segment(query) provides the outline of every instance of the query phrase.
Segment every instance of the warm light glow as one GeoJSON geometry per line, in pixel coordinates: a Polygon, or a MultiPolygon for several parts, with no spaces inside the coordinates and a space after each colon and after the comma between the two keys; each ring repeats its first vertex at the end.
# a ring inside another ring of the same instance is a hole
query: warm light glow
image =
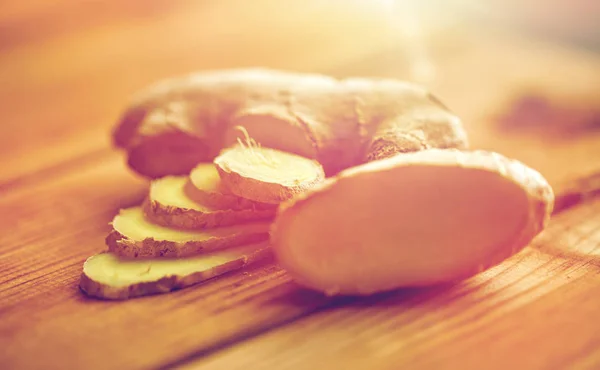
{"type": "Polygon", "coordinates": [[[435,78],[436,67],[429,54],[429,48],[427,39],[424,35],[424,29],[432,26],[427,21],[424,15],[432,10],[429,3],[423,4],[423,2],[412,0],[379,0],[378,2],[382,8],[386,10],[387,21],[393,29],[395,41],[403,52],[403,56],[407,59],[409,66],[409,78],[415,82],[426,84],[431,83],[435,78]]]}

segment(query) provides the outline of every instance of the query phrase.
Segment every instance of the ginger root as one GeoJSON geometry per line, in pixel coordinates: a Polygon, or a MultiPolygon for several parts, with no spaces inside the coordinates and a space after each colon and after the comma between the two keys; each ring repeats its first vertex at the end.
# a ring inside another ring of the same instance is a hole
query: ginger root
{"type": "Polygon", "coordinates": [[[214,161],[223,183],[232,193],[240,197],[254,201],[271,204],[278,204],[317,185],[323,181],[325,176],[322,166],[318,162],[296,155],[272,149],[249,145],[237,145],[224,150],[214,161]]]}
{"type": "Polygon", "coordinates": [[[272,220],[275,214],[275,209],[263,210],[244,209],[240,210],[228,210],[212,209],[190,199],[186,194],[185,188],[193,186],[186,177],[171,176],[152,181],[148,198],[144,205],[144,211],[150,221],[162,226],[178,228],[193,229],[214,228],[242,224],[249,221],[272,220]]]}
{"type": "Polygon", "coordinates": [[[199,163],[212,161],[222,149],[230,146],[245,136],[236,127],[241,126],[262,146],[299,155],[319,161],[328,176],[369,160],[385,158],[396,154],[431,148],[466,148],[469,144],[460,120],[424,88],[405,82],[391,79],[349,78],[340,80],[324,75],[290,72],[256,68],[213,71],[206,71],[161,81],[139,93],[134,102],[126,111],[114,131],[114,143],[126,151],[129,166],[140,174],[155,178],[170,175],[186,175],[199,163]]]}
{"type": "Polygon", "coordinates": [[[182,259],[163,258],[159,259],[129,259],[118,256],[112,253],[101,253],[87,259],[84,265],[79,287],[88,295],[104,299],[119,300],[154,294],[166,293],[176,289],[181,289],[215,277],[267,258],[271,255],[270,247],[265,243],[235,247],[182,259]]]}
{"type": "Polygon", "coordinates": [[[377,161],[343,171],[323,184],[282,205],[272,230],[271,240],[278,262],[302,285],[331,294],[369,294],[401,287],[425,285],[464,279],[494,265],[522,249],[544,228],[553,207],[553,191],[540,174],[518,162],[494,153],[477,151],[465,152],[454,150],[426,150],[377,161]]]}
{"type": "Polygon", "coordinates": [[[193,200],[210,208],[224,210],[244,210],[248,209],[257,210],[275,210],[277,206],[270,204],[256,202],[243,198],[237,196],[230,192],[223,184],[220,178],[218,171],[213,163],[201,163],[192,170],[189,176],[190,181],[193,186],[186,186],[185,190],[188,197],[193,200]]]}
{"type": "Polygon", "coordinates": [[[193,256],[208,251],[236,246],[244,244],[268,241],[270,222],[261,222],[202,230],[181,230],[162,226],[151,223],[145,216],[141,207],[134,207],[127,209],[121,210],[120,214],[115,217],[112,223],[113,230],[108,236],[106,240],[110,252],[123,257],[143,258],[162,257],[180,257],[193,256]]]}
{"type": "Polygon", "coordinates": [[[175,175],[189,176],[191,185],[182,189],[185,180],[169,178],[154,182],[145,217],[140,207],[122,211],[113,222],[114,230],[107,239],[109,250],[119,256],[138,257],[191,256],[213,250],[269,239],[279,263],[302,285],[330,294],[369,294],[401,287],[426,285],[463,279],[501,262],[527,245],[546,226],[555,198],[546,180],[533,169],[495,153],[480,151],[466,151],[468,140],[459,118],[424,88],[398,80],[354,78],[339,80],[323,75],[293,73],[263,69],[240,69],[207,72],[166,80],[142,92],[124,114],[114,132],[114,143],[127,152],[129,167],[143,175],[154,178],[175,175]],[[238,210],[272,211],[278,206],[273,225],[262,223],[224,227],[200,231],[187,231],[155,224],[188,227],[220,226],[240,221],[238,210]],[[219,219],[216,213],[229,215],[219,219]]]}

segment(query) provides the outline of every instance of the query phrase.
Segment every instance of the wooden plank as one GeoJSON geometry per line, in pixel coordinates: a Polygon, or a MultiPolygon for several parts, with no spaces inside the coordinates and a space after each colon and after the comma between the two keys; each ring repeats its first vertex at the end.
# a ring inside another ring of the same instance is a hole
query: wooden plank
{"type": "Polygon", "coordinates": [[[285,274],[271,262],[260,265],[176,293],[117,303],[86,299],[77,286],[82,264],[86,257],[105,249],[103,240],[109,229],[108,223],[119,208],[139,203],[146,193],[146,182],[130,177],[115,155],[102,157],[94,164],[87,163],[57,178],[47,178],[35,185],[20,189],[12,189],[0,201],[0,223],[4,232],[0,234],[0,345],[0,363],[9,369],[52,368],[60,369],[81,368],[147,368],[186,357],[200,349],[206,349],[271,327],[308,313],[326,302],[325,298],[313,292],[298,290],[285,274]]]}
{"type": "MultiPolygon", "coordinates": [[[[97,12],[64,4],[52,11],[18,6],[12,13],[20,21],[13,24],[4,22],[4,27],[19,35],[26,34],[32,22],[46,14],[47,29],[52,30],[68,21],[74,24],[71,32],[64,33],[38,32],[45,42],[18,44],[0,58],[0,76],[4,93],[0,93],[0,104],[4,117],[0,130],[0,155],[13,157],[10,165],[1,167],[0,177],[11,178],[73,156],[85,153],[86,148],[92,146],[96,149],[107,144],[107,138],[100,135],[107,132],[133,92],[159,78],[198,69],[247,65],[261,65],[302,70],[328,71],[337,75],[382,75],[412,79],[407,54],[412,49],[398,34],[403,33],[385,24],[394,18],[381,20],[375,10],[358,16],[354,7],[335,18],[346,27],[339,29],[321,28],[318,43],[303,45],[309,41],[295,29],[314,25],[332,15],[336,5],[319,8],[315,1],[302,12],[286,12],[284,6],[266,1],[259,5],[278,15],[266,24],[259,14],[232,0],[216,5],[177,3],[158,10],[163,16],[157,19],[152,11],[137,14],[135,5],[125,13],[116,10],[108,2],[97,12]],[[224,28],[231,34],[239,35],[251,28],[254,32],[251,39],[222,38],[224,28]],[[344,37],[350,29],[360,35],[349,44],[344,37]],[[384,50],[388,46],[396,46],[384,55],[376,55],[375,50],[384,50]],[[206,50],[228,50],[228,54],[207,53],[206,50]],[[172,30],[177,30],[177,43],[172,43],[172,30]],[[269,30],[273,28],[280,29],[278,36],[269,30]],[[210,23],[198,17],[211,17],[210,23]],[[153,44],[144,43],[145,39],[153,39],[153,44]],[[260,54],[249,50],[262,48],[260,54]],[[95,23],[94,14],[102,21],[95,23]]],[[[595,55],[571,51],[514,37],[490,44],[488,36],[443,28],[443,40],[438,33],[426,34],[419,39],[437,70],[437,78],[429,84],[468,124],[475,146],[507,151],[520,157],[535,157],[530,164],[548,169],[535,155],[547,146],[545,140],[522,139],[534,148],[524,150],[525,145],[506,147],[506,135],[489,135],[489,125],[480,124],[510,100],[521,86],[569,98],[584,106],[597,106],[597,101],[583,102],[581,96],[598,96],[598,59],[595,55]],[[551,72],[569,64],[569,73],[557,74],[551,72]]],[[[594,149],[592,143],[573,154],[569,149],[559,149],[565,161],[579,158],[594,149]]]]}
{"type": "Polygon", "coordinates": [[[523,161],[538,170],[555,186],[560,186],[564,180],[577,178],[600,170],[600,94],[600,54],[522,35],[509,31],[467,21],[459,26],[455,22],[434,32],[417,34],[415,42],[422,43],[424,58],[433,70],[431,77],[423,78],[413,73],[408,54],[412,49],[400,39],[396,48],[382,51],[367,58],[347,62],[343,69],[344,73],[399,78],[418,82],[426,86],[463,120],[472,148],[493,150],[523,161]]]}
{"type": "MultiPolygon", "coordinates": [[[[159,78],[197,69],[251,65],[329,72],[335,75],[361,74],[413,78],[405,51],[410,50],[375,10],[353,8],[340,15],[339,4],[322,6],[320,1],[307,2],[299,11],[290,12],[284,1],[267,0],[256,2],[229,0],[205,6],[204,2],[179,2],[154,16],[137,17],[135,10],[125,16],[107,10],[97,22],[92,13],[67,25],[68,32],[51,32],[75,11],[63,1],[59,12],[48,18],[41,16],[48,9],[17,5],[11,8],[21,21],[11,23],[16,35],[26,33],[6,45],[0,58],[0,109],[4,115],[0,130],[0,266],[0,365],[9,368],[145,368],[180,362],[184,358],[213,351],[311,313],[332,302],[316,293],[298,289],[280,269],[270,262],[177,293],[117,303],[84,299],[76,287],[84,258],[105,249],[102,242],[117,209],[140,202],[147,184],[127,171],[120,155],[109,150],[108,135],[115,118],[133,91],[159,78]],[[38,16],[46,20],[37,31],[27,32],[38,16]],[[297,32],[304,26],[312,26],[313,33],[297,32]]],[[[498,131],[496,116],[528,87],[586,111],[596,106],[598,56],[486,31],[471,33],[453,28],[424,41],[438,70],[437,78],[427,83],[465,119],[475,147],[494,148],[538,167],[555,183],[596,169],[597,135],[583,135],[558,143],[539,133],[498,131]],[[568,74],[553,73],[567,65],[571,67],[568,74]]],[[[381,296],[342,307],[347,323],[366,320],[370,313],[385,326],[396,316],[395,304],[418,306],[422,300],[432,302],[411,313],[429,318],[426,326],[446,318],[435,313],[440,309],[451,317],[459,313],[443,310],[444,299],[455,297],[459,308],[471,313],[459,317],[459,323],[449,322],[435,328],[438,334],[467,320],[483,320],[481,326],[490,326],[485,313],[497,304],[508,313],[528,307],[555,320],[552,328],[564,329],[563,311],[571,309],[584,319],[595,306],[584,294],[595,293],[592,263],[564,275],[556,272],[574,256],[549,257],[550,250],[530,249],[521,263],[498,268],[458,287],[447,290],[409,291],[381,296]],[[393,308],[380,315],[367,306],[382,301],[393,308]],[[560,296],[566,290],[574,305],[560,305],[560,296]],[[537,286],[549,276],[550,283],[537,286]]],[[[439,360],[460,353],[480,337],[475,336],[441,353],[439,360]]],[[[290,340],[312,338],[281,335],[264,348],[269,352],[275,342],[288,354],[290,340]]],[[[580,350],[589,337],[595,340],[589,324],[568,351],[580,350]]],[[[336,333],[319,337],[322,330],[309,331],[324,348],[339,339],[336,333]]],[[[559,238],[573,248],[578,247],[577,234],[568,232],[559,238]]],[[[522,323],[499,314],[507,322],[494,333],[522,323]]],[[[394,333],[385,333],[381,340],[371,339],[379,348],[386,339],[395,339],[394,333]]],[[[350,356],[361,345],[332,354],[350,356]]],[[[231,364],[231,357],[215,358],[215,364],[231,364]]],[[[507,348],[521,342],[514,336],[508,336],[507,348]]],[[[393,345],[384,359],[393,360],[397,349],[393,345]]],[[[342,358],[324,357],[332,364],[341,364],[342,358]]],[[[422,337],[436,348],[435,335],[422,337]]],[[[314,321],[326,329],[327,320],[314,321]]],[[[567,222],[576,229],[577,217],[567,222]]],[[[530,323],[540,335],[547,332],[530,323]]],[[[348,329],[349,335],[366,338],[348,329]]],[[[333,327],[344,324],[334,319],[333,327]]]]}
{"type": "Polygon", "coordinates": [[[7,9],[6,18],[0,18],[3,35],[0,43],[6,51],[0,55],[0,110],[3,114],[0,130],[0,158],[12,158],[0,168],[0,180],[10,180],[80,155],[108,147],[110,130],[134,92],[159,79],[203,69],[260,66],[308,71],[329,69],[346,59],[363,57],[387,44],[390,32],[380,20],[381,10],[365,8],[359,4],[344,7],[315,0],[304,1],[304,6],[290,13],[285,3],[269,0],[251,2],[235,0],[216,2],[134,2],[124,9],[122,4],[105,1],[85,6],[62,1],[53,8],[15,5],[7,9]],[[326,21],[335,13],[337,26],[326,21]],[[352,31],[357,35],[351,41],[345,36],[352,31]],[[312,29],[311,33],[301,33],[298,29],[312,29]]]}
{"type": "MultiPolygon", "coordinates": [[[[0,337],[0,343],[6,350],[0,358],[12,368],[29,368],[52,359],[58,368],[70,368],[99,363],[104,368],[134,368],[175,361],[201,351],[207,351],[305,315],[332,301],[320,295],[298,289],[280,269],[272,264],[250,268],[245,273],[235,273],[193,288],[171,294],[118,303],[108,303],[85,299],[77,289],[78,278],[85,258],[104,249],[102,241],[109,229],[108,223],[119,208],[139,203],[146,193],[146,182],[133,178],[120,164],[117,155],[99,158],[97,163],[85,163],[56,179],[45,179],[33,186],[11,190],[0,202],[1,214],[0,223],[6,232],[0,236],[0,265],[3,273],[0,279],[0,332],[7,335],[0,337]],[[56,358],[51,354],[67,348],[78,355],[56,358]],[[125,345],[137,348],[144,356],[120,350],[125,345]],[[106,351],[111,351],[111,356],[99,362],[106,351]],[[61,330],[65,326],[70,326],[68,331],[61,330]]],[[[562,236],[566,243],[574,245],[568,236],[562,236]]],[[[579,234],[579,227],[569,226],[579,234]]],[[[581,220],[574,218],[573,225],[581,220]]]]}
{"type": "MultiPolygon", "coordinates": [[[[310,2],[303,10],[290,13],[280,2],[262,0],[260,4],[230,0],[215,4],[177,2],[159,10],[163,16],[156,18],[152,12],[136,14],[135,5],[125,13],[118,12],[107,2],[97,16],[105,21],[95,23],[90,9],[62,4],[57,13],[20,6],[13,10],[20,22],[6,26],[17,34],[24,33],[32,22],[48,12],[48,30],[83,13],[87,22],[73,20],[73,32],[63,33],[39,32],[45,42],[17,44],[0,58],[0,80],[3,84],[0,101],[4,124],[0,125],[0,157],[11,157],[0,170],[0,179],[11,180],[69,159],[108,147],[110,129],[132,94],[140,88],[161,78],[194,70],[252,65],[310,71],[325,71],[339,76],[358,75],[386,76],[414,80],[410,55],[414,48],[402,35],[406,32],[401,28],[390,27],[397,19],[393,17],[381,18],[381,10],[364,11],[356,4],[340,13],[336,4],[325,6],[319,1],[310,2]],[[316,41],[296,30],[317,26],[320,36],[316,41]],[[322,25],[335,13],[341,28],[332,28],[322,25]],[[266,22],[258,8],[276,15],[266,22]],[[355,34],[349,43],[348,32],[355,34]],[[251,37],[245,33],[252,29],[251,37]]],[[[574,110],[593,111],[599,106],[600,58],[594,54],[572,50],[506,33],[496,34],[485,28],[472,32],[472,24],[459,27],[440,26],[433,31],[425,29],[412,43],[418,43],[436,72],[434,78],[422,82],[426,84],[463,118],[470,134],[473,147],[497,150],[520,159],[539,169],[554,183],[566,175],[575,177],[595,169],[588,158],[598,154],[597,131],[578,137],[576,147],[567,139],[558,143],[540,130],[534,133],[504,132],[498,129],[498,116],[506,115],[519,98],[532,93],[539,94],[574,110]],[[553,73],[565,65],[569,65],[569,73],[553,73]],[[549,162],[547,153],[556,153],[549,162]]]]}
{"type": "Polygon", "coordinates": [[[182,365],[181,369],[245,369],[250,363],[255,368],[304,369],[308,368],[385,369],[409,368],[414,369],[495,369],[518,368],[534,369],[563,368],[593,369],[600,367],[600,324],[597,319],[600,303],[600,199],[558,215],[553,220],[550,227],[532,245],[502,264],[465,282],[453,286],[425,289],[408,289],[361,300],[340,307],[315,314],[253,339],[201,359],[182,365]]]}
{"type": "MultiPolygon", "coordinates": [[[[138,203],[146,193],[146,183],[135,179],[120,165],[117,155],[101,159],[95,167],[87,164],[56,179],[47,179],[36,186],[13,190],[0,201],[3,210],[1,224],[11,233],[3,233],[0,239],[0,264],[3,272],[0,282],[0,345],[4,349],[0,361],[13,369],[38,367],[42,364],[47,368],[96,368],[144,368],[161,364],[176,363],[199,352],[207,352],[272,328],[331,304],[331,300],[312,292],[298,289],[278,267],[271,263],[250,268],[243,273],[234,273],[198,286],[171,294],[117,303],[85,299],[76,287],[84,258],[103,249],[102,240],[109,228],[108,222],[119,208],[138,203]],[[74,355],[56,356],[66,351],[74,355]],[[128,352],[122,348],[136,348],[128,352]]],[[[534,249],[504,265],[498,273],[488,272],[480,279],[445,293],[437,290],[408,291],[409,296],[440,295],[442,301],[456,294],[467,297],[458,301],[457,305],[483,305],[481,311],[496,303],[476,298],[492,286],[501,289],[506,284],[515,284],[515,294],[531,288],[567,261],[563,258],[551,259],[534,249]],[[509,279],[500,277],[503,270],[516,271],[509,279]],[[527,275],[533,269],[535,274],[527,275]]],[[[552,241],[559,235],[569,245],[577,246],[577,239],[597,222],[597,218],[587,218],[597,212],[597,207],[590,209],[583,207],[581,211],[559,220],[545,236],[552,241]],[[566,227],[569,233],[563,235],[559,232],[566,227]]],[[[367,300],[349,308],[357,316],[371,317],[372,312],[359,309],[374,300],[367,300]]],[[[571,279],[588,270],[575,268],[567,278],[571,279]]],[[[561,274],[555,281],[558,285],[566,282],[561,274]]],[[[434,309],[429,305],[420,309],[419,313],[434,309]]],[[[552,290],[553,285],[543,289],[552,290]]]]}

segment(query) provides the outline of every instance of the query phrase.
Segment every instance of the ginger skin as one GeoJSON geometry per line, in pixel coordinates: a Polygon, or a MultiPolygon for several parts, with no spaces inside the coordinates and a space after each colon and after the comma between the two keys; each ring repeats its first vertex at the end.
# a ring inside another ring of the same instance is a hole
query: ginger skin
{"type": "Polygon", "coordinates": [[[163,259],[127,259],[108,252],[98,254],[87,259],[84,265],[79,286],[87,295],[108,300],[123,300],[147,295],[167,293],[174,290],[188,287],[268,258],[272,254],[268,244],[262,243],[232,248],[205,254],[183,260],[163,259]]]}
{"type": "Polygon", "coordinates": [[[218,171],[213,163],[201,163],[192,170],[189,176],[189,182],[185,188],[186,196],[193,200],[210,208],[221,210],[233,210],[276,211],[276,205],[256,202],[234,195],[222,182],[218,171]]]}
{"type": "Polygon", "coordinates": [[[120,214],[115,217],[112,223],[113,229],[106,239],[109,251],[121,257],[138,258],[172,257],[177,258],[195,256],[210,251],[241,245],[266,241],[269,237],[269,222],[259,222],[202,230],[184,230],[160,226],[149,221],[145,216],[141,207],[134,207],[127,209],[121,210],[120,214]]]}
{"type": "Polygon", "coordinates": [[[152,222],[162,226],[185,229],[208,229],[242,224],[253,221],[271,221],[275,215],[275,208],[262,210],[248,209],[233,210],[229,209],[218,209],[207,206],[190,198],[187,189],[193,186],[185,176],[177,177],[173,175],[159,179],[153,180],[150,186],[149,196],[143,206],[146,217],[152,222]]]}
{"type": "Polygon", "coordinates": [[[231,146],[244,136],[236,127],[242,126],[253,139],[264,147],[276,149],[314,159],[321,163],[328,177],[342,170],[371,160],[386,158],[400,153],[431,148],[466,148],[468,144],[466,135],[459,119],[428,92],[419,86],[397,80],[354,78],[339,80],[323,75],[294,73],[265,69],[234,69],[230,70],[203,72],[162,81],[140,93],[123,115],[113,134],[115,144],[126,151],[130,167],[142,175],[153,178],[171,175],[186,175],[199,163],[213,161],[223,148],[231,146]]]}

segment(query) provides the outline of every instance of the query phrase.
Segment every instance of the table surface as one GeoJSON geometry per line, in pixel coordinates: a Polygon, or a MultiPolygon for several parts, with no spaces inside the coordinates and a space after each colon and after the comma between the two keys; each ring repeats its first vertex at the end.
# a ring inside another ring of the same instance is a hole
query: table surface
{"type": "Polygon", "coordinates": [[[306,1],[302,9],[281,1],[145,1],[83,3],[38,1],[5,3],[0,14],[0,262],[0,369],[135,369],[158,368],[242,369],[373,369],[424,368],[497,369],[600,368],[600,200],[592,196],[600,181],[600,55],[463,15],[430,21],[436,27],[422,28],[418,34],[385,10],[339,2],[306,1]],[[453,286],[401,290],[361,299],[332,299],[298,287],[274,262],[268,261],[178,292],[122,302],[107,302],[85,298],[77,288],[84,258],[103,250],[111,219],[119,209],[141,202],[148,184],[125,166],[123,155],[110,146],[110,131],[133,93],[158,79],[197,70],[241,66],[263,66],[344,76],[357,75],[395,77],[424,83],[463,118],[474,148],[494,150],[519,159],[542,172],[555,188],[559,202],[548,228],[525,249],[502,264],[453,286]]]}

